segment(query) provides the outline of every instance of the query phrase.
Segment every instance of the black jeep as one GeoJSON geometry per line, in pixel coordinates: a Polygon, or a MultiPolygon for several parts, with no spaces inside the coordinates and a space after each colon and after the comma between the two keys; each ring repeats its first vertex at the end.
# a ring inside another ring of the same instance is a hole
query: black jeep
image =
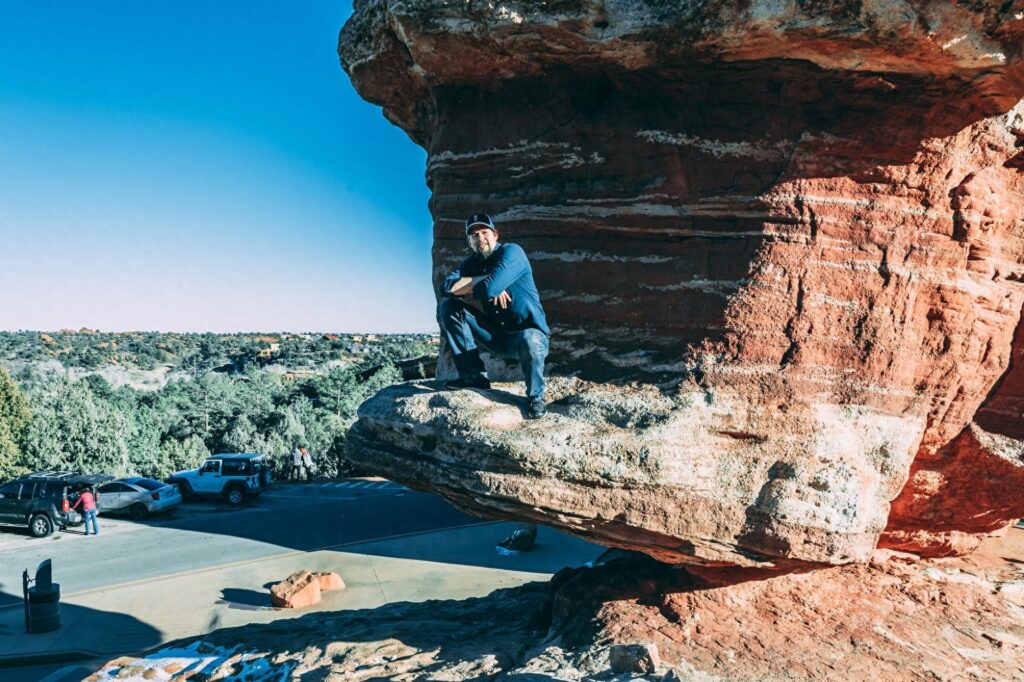
{"type": "Polygon", "coordinates": [[[112,480],[111,476],[99,474],[83,474],[79,472],[36,472],[10,481],[0,486],[0,525],[27,527],[34,537],[47,537],[57,528],[80,525],[84,517],[71,508],[81,490],[112,480]]]}

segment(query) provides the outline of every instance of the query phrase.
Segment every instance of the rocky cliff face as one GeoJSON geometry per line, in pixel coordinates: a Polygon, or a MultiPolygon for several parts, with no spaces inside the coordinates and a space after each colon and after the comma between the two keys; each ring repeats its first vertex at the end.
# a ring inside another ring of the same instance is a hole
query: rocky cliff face
{"type": "Polygon", "coordinates": [[[465,254],[461,220],[471,212],[489,210],[506,238],[528,250],[553,328],[551,371],[585,380],[559,386],[551,419],[533,428],[496,396],[429,394],[407,386],[383,393],[365,407],[353,433],[356,458],[394,478],[439,491],[479,514],[529,518],[671,561],[762,565],[793,560],[834,563],[864,560],[877,542],[930,555],[968,551],[981,536],[1024,514],[1024,333],[1020,324],[1024,297],[1024,0],[1001,3],[908,0],[667,3],[650,0],[461,3],[362,1],[341,35],[341,60],[359,92],[426,149],[435,235],[435,281],[465,254]]]}

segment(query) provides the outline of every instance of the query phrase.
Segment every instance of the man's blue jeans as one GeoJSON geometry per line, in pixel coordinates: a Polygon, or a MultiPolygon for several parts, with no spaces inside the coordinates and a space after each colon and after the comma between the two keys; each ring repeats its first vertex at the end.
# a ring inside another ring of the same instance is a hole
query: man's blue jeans
{"type": "Polygon", "coordinates": [[[544,364],[549,348],[548,336],[538,329],[506,330],[496,321],[455,298],[444,298],[438,308],[438,320],[441,332],[453,354],[454,363],[460,377],[467,378],[482,375],[485,369],[477,348],[478,344],[497,356],[518,359],[526,382],[526,394],[528,398],[543,397],[545,388],[544,377],[544,364]]]}
{"type": "Polygon", "coordinates": [[[84,515],[85,535],[90,535],[89,529],[91,524],[94,534],[98,535],[97,511],[94,509],[90,510],[84,511],[84,515]]]}

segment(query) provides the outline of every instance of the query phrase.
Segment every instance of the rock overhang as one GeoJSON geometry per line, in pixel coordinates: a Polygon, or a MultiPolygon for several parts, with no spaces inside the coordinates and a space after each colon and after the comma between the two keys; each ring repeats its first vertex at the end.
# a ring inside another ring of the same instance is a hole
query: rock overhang
{"type": "MultiPolygon", "coordinates": [[[[485,485],[471,473],[476,462],[494,459],[492,436],[473,435],[445,467],[425,465],[415,484],[441,492],[476,514],[533,519],[676,561],[861,561],[897,499],[883,543],[919,551],[945,552],[956,534],[980,532],[976,523],[953,519],[936,533],[928,521],[966,489],[970,470],[1020,470],[1000,454],[1015,449],[975,447],[975,417],[991,433],[1020,439],[1012,424],[1021,420],[1024,286],[1024,117],[1022,63],[1024,3],[840,2],[665,3],[655,2],[451,3],[423,0],[408,2],[361,2],[342,34],[341,57],[358,90],[428,151],[427,178],[435,224],[435,282],[463,256],[462,217],[484,208],[529,252],[553,330],[551,364],[555,372],[616,383],[615,401],[630,401],[623,382],[640,381],[674,392],[670,422],[706,447],[724,496],[719,515],[706,506],[702,530],[686,527],[674,482],[648,480],[648,497],[603,495],[588,522],[570,508],[578,498],[563,495],[560,505],[518,504],[508,490],[556,489],[580,474],[570,465],[543,475],[505,472],[485,485]],[[686,385],[733,407],[714,440],[696,411],[677,402],[686,385]],[[788,456],[765,454],[786,436],[793,442],[788,456]],[[813,478],[827,464],[827,495],[813,478]],[[821,457],[822,443],[852,454],[821,457]],[[673,520],[655,519],[651,499],[673,520]]],[[[418,397],[385,392],[361,413],[352,442],[363,444],[406,423],[439,439],[459,422],[452,404],[414,410],[418,397]]],[[[506,408],[465,405],[483,421],[472,428],[539,435],[506,408]]],[[[374,467],[401,480],[412,481],[405,450],[378,438],[374,467]]],[[[601,489],[601,447],[626,447],[594,426],[587,481],[601,489]]],[[[528,463],[548,448],[508,437],[500,456],[528,463]]],[[[684,442],[651,458],[684,469],[696,460],[684,442]]],[[[986,529],[1024,512],[1024,500],[1009,500],[986,529]]],[[[624,428],[640,441],[668,427],[636,424],[624,428]]],[[[603,392],[592,386],[566,404],[577,410],[603,392]]],[[[638,456],[622,465],[645,481],[638,456]]],[[[695,496],[699,471],[680,475],[695,496]]],[[[570,428],[559,411],[553,433],[570,428]]]]}
{"type": "Polygon", "coordinates": [[[737,3],[618,0],[603,1],[454,3],[441,0],[360,0],[339,38],[340,61],[363,97],[384,107],[387,116],[424,146],[430,138],[429,107],[432,92],[443,85],[492,87],[497,82],[542,76],[547,70],[568,64],[576,71],[627,72],[737,63],[798,60],[833,73],[904,74],[930,80],[941,77],[971,79],[981,74],[995,75],[991,86],[1005,102],[1020,90],[1024,77],[1020,62],[1021,38],[1024,33],[1024,4],[1019,0],[994,8],[981,3],[939,3],[908,0],[843,1],[820,3],[798,1],[737,3]]]}
{"type": "Polygon", "coordinates": [[[867,561],[885,524],[888,503],[901,489],[924,424],[918,420],[896,417],[862,407],[790,404],[785,412],[752,409],[748,397],[688,383],[666,392],[650,386],[614,386],[583,381],[552,379],[549,394],[549,416],[542,421],[524,420],[520,388],[510,384],[487,391],[447,391],[415,381],[386,389],[359,407],[359,421],[350,433],[350,456],[359,464],[406,483],[438,492],[465,510],[496,519],[510,515],[546,523],[554,516],[562,529],[602,544],[643,551],[667,563],[774,567],[783,558],[816,563],[867,561]]]}

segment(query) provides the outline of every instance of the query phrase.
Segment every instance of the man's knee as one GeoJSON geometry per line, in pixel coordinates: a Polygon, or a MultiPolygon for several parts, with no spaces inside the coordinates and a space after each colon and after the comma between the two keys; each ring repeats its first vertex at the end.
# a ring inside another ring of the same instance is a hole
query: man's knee
{"type": "Polygon", "coordinates": [[[461,327],[463,317],[456,303],[451,298],[445,298],[439,302],[437,310],[437,321],[442,331],[446,330],[451,331],[461,327]]]}
{"type": "Polygon", "coordinates": [[[451,298],[442,298],[438,305],[438,316],[442,318],[448,317],[458,312],[460,307],[461,307],[458,302],[451,298]]]}
{"type": "Polygon", "coordinates": [[[533,329],[528,329],[523,332],[523,349],[534,361],[545,359],[548,353],[548,336],[539,330],[533,329]]]}

